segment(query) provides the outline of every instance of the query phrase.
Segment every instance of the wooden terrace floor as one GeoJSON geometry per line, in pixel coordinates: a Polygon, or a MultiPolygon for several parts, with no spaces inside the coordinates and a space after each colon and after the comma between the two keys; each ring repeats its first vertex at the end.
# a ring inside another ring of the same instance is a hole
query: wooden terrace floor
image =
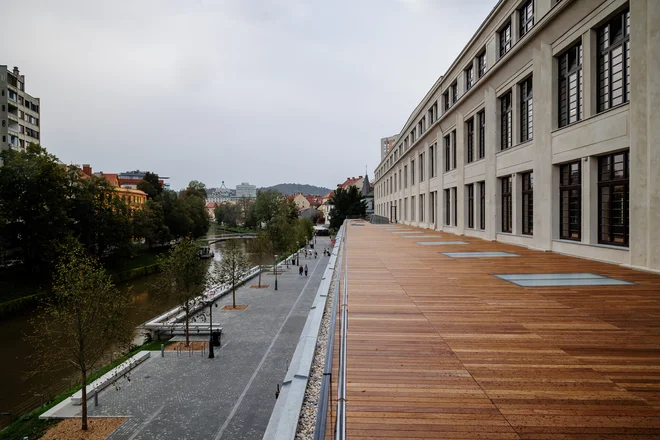
{"type": "Polygon", "coordinates": [[[608,264],[455,235],[409,227],[415,234],[431,235],[445,241],[467,241],[470,245],[420,246],[416,241],[432,241],[436,238],[410,239],[378,225],[348,226],[348,275],[347,422],[349,439],[376,438],[404,439],[431,438],[456,439],[589,439],[660,438],[660,276],[608,264]],[[499,279],[490,274],[588,272],[637,283],[625,286],[557,287],[520,287],[499,279]],[[451,259],[440,252],[503,251],[521,255],[517,257],[451,259]]]}

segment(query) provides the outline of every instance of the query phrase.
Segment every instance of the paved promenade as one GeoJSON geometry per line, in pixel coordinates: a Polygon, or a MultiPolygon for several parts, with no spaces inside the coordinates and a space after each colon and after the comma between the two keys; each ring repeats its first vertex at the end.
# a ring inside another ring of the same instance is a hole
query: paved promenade
{"type": "MultiPolygon", "coordinates": [[[[214,309],[213,320],[223,326],[222,347],[215,349],[215,359],[209,359],[196,351],[190,358],[187,352],[177,358],[176,352],[167,352],[163,359],[158,352],[152,352],[152,358],[132,371],[129,381],[122,379],[118,384],[118,389],[110,386],[99,394],[99,407],[89,406],[89,416],[126,416],[130,418],[109,439],[261,439],[275,403],[275,387],[283,380],[329,258],[319,254],[318,258],[301,259],[301,263],[309,266],[309,277],[300,276],[293,266],[278,277],[278,292],[274,291],[274,278],[272,274],[262,276],[262,283],[271,285],[266,289],[252,289],[245,287],[237,291],[237,304],[248,304],[248,309],[241,311],[222,311],[220,307],[231,303],[231,293],[218,301],[219,309],[214,309]]],[[[326,237],[318,237],[316,247],[322,249],[330,243],[326,237]]],[[[256,278],[247,284],[257,284],[256,278]]]]}
{"type": "Polygon", "coordinates": [[[348,226],[348,299],[347,422],[349,439],[371,438],[408,439],[434,438],[453,439],[591,439],[660,438],[660,276],[607,264],[470,238],[398,225],[380,225],[348,226]],[[512,254],[465,255],[457,252],[506,252],[512,254]],[[494,276],[509,274],[508,280],[494,276]]]}

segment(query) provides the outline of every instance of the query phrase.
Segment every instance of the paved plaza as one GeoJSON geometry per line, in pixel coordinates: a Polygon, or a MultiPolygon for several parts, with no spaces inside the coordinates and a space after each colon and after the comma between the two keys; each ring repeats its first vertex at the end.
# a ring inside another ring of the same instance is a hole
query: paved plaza
{"type": "MultiPolygon", "coordinates": [[[[210,359],[199,352],[178,354],[171,351],[161,357],[159,352],[153,352],[152,357],[131,372],[130,378],[120,380],[116,387],[110,386],[99,394],[99,407],[89,404],[89,416],[125,416],[130,418],[108,439],[261,439],[275,403],[276,386],[282,382],[329,259],[321,254],[323,248],[329,246],[328,237],[318,237],[316,248],[320,249],[318,258],[301,258],[301,263],[309,266],[309,277],[301,276],[293,266],[278,277],[278,292],[274,291],[274,275],[262,275],[262,283],[271,285],[265,289],[253,289],[244,287],[237,291],[237,304],[248,304],[248,309],[241,311],[219,310],[224,305],[231,304],[231,293],[218,301],[218,308],[214,308],[213,321],[223,325],[222,348],[215,348],[215,359],[210,359]]],[[[254,278],[247,285],[257,284],[254,278]]]]}

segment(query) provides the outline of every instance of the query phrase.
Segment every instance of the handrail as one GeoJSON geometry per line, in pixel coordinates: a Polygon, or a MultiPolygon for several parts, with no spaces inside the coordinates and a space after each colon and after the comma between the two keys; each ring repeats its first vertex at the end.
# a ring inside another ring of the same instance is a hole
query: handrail
{"type": "Polygon", "coordinates": [[[337,410],[337,416],[335,432],[335,440],[346,440],[346,339],[348,312],[347,308],[348,290],[348,249],[347,244],[348,226],[349,222],[344,221],[343,247],[344,265],[343,294],[341,307],[340,348],[338,389],[337,410]]]}
{"type": "MultiPolygon", "coordinates": [[[[331,315],[326,352],[325,362],[319,396],[319,405],[317,411],[317,415],[313,439],[316,440],[324,440],[325,434],[327,423],[327,416],[328,406],[331,406],[328,397],[332,392],[332,370],[334,347],[334,340],[337,316],[337,308],[339,293],[339,282],[334,286],[333,300],[331,310],[331,315]]],[[[340,281],[342,272],[341,263],[339,267],[338,275],[336,279],[340,281]]]]}

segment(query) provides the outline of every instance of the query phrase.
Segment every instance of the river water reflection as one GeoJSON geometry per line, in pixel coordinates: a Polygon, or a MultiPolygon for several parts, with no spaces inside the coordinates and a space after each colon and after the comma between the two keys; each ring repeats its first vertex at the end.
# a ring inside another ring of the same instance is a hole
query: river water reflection
{"type": "MultiPolygon", "coordinates": [[[[0,389],[0,413],[13,412],[16,408],[28,406],[32,403],[38,407],[41,397],[34,394],[45,394],[49,399],[77,381],[76,376],[72,371],[52,371],[45,375],[39,375],[26,380],[24,375],[37,368],[30,356],[32,348],[25,340],[26,335],[33,334],[34,330],[31,321],[36,318],[36,311],[31,311],[19,316],[1,321],[0,344],[3,348],[4,354],[0,363],[0,375],[2,382],[0,389]]],[[[131,321],[137,326],[153,318],[177,305],[174,301],[159,294],[150,288],[155,280],[156,274],[125,282],[117,287],[124,291],[130,288],[130,295],[133,307],[130,313],[131,321]]],[[[211,245],[215,253],[214,262],[219,263],[221,259],[222,242],[211,245]]],[[[0,427],[5,426],[7,421],[0,418],[0,427]]],[[[247,240],[241,240],[242,245],[246,247],[247,240]]],[[[136,343],[140,343],[141,337],[136,337],[136,343]]],[[[26,408],[30,410],[35,408],[26,408]]]]}

